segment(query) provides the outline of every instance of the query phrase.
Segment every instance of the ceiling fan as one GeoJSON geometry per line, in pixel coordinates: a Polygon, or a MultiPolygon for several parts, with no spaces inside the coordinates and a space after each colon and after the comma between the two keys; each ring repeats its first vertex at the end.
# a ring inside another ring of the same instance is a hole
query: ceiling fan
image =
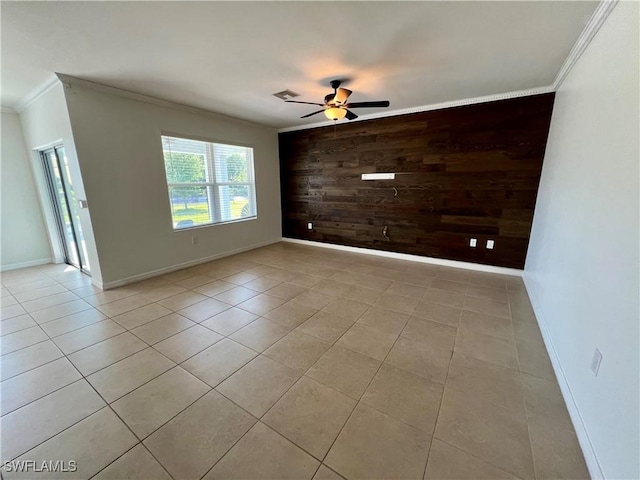
{"type": "Polygon", "coordinates": [[[284,102],[293,103],[316,105],[324,108],[301,117],[299,118],[306,118],[323,112],[328,119],[336,121],[345,117],[351,121],[359,116],[348,109],[361,108],[376,108],[389,107],[390,101],[377,101],[363,102],[347,103],[348,98],[353,92],[344,88],[340,88],[341,80],[334,80],[329,83],[335,91],[325,96],[324,103],[317,103],[288,100],[284,102]]]}

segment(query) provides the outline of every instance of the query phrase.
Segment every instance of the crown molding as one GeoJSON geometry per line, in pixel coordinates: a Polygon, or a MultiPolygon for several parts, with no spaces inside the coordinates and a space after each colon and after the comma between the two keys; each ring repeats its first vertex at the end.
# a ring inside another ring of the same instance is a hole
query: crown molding
{"type": "MultiPolygon", "coordinates": [[[[489,95],[450,101],[421,106],[402,109],[384,111],[366,115],[362,115],[355,119],[348,122],[351,123],[394,116],[411,114],[456,107],[509,99],[542,94],[551,93],[555,91],[552,86],[545,86],[536,88],[489,95]]],[[[326,121],[303,125],[287,127],[278,129],[278,133],[309,129],[334,125],[334,121],[328,120],[326,121]]]]}
{"type": "Polygon", "coordinates": [[[32,104],[54,87],[58,84],[58,79],[56,75],[53,75],[33,90],[19,101],[12,109],[17,113],[21,113],[32,104]]]}
{"type": "MultiPolygon", "coordinates": [[[[558,89],[566,77],[595,36],[617,4],[619,0],[601,0],[573,46],[551,85],[543,87],[458,100],[404,109],[392,110],[361,116],[351,122],[362,121],[399,115],[403,115],[468,105],[554,92],[558,89]]],[[[334,125],[333,121],[328,120],[311,124],[279,128],[278,133],[324,127],[334,125]]]]}
{"type": "Polygon", "coordinates": [[[190,106],[127,90],[75,77],[60,73],[56,73],[57,77],[67,89],[75,87],[79,87],[126,98],[171,109],[183,111],[189,113],[218,118],[224,118],[255,127],[268,128],[274,128],[265,125],[219,113],[196,107],[190,106]]]}
{"type": "Polygon", "coordinates": [[[591,17],[573,46],[558,73],[552,85],[553,89],[557,90],[586,49],[617,4],[619,0],[601,0],[591,17]]]}
{"type": "MultiPolygon", "coordinates": [[[[557,90],[604,23],[617,4],[619,0],[601,0],[585,27],[576,41],[551,85],[530,89],[476,97],[396,110],[390,110],[360,116],[351,122],[355,122],[442,109],[541,94],[553,92],[557,90]]],[[[78,86],[169,108],[202,115],[227,118],[253,126],[272,128],[262,124],[162,99],[62,74],[56,73],[24,97],[12,108],[2,107],[2,111],[6,113],[20,113],[46,93],[60,81],[68,87],[78,86]]],[[[331,126],[336,122],[329,120],[310,124],[278,128],[277,133],[331,126]]]]}

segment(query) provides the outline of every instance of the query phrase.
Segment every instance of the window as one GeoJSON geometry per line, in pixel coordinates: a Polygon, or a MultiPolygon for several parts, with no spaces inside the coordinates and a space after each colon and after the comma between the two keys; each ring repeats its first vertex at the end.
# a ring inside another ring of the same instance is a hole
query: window
{"type": "Polygon", "coordinates": [[[203,225],[255,218],[257,214],[253,160],[253,149],[248,147],[207,142],[162,135],[162,142],[166,175],[174,230],[203,225]]]}

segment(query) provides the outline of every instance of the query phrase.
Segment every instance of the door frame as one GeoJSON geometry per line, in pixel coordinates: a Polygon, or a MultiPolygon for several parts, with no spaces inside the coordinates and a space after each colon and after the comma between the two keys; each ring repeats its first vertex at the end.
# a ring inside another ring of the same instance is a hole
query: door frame
{"type": "Polygon", "coordinates": [[[78,269],[85,274],[91,274],[83,266],[87,259],[83,259],[83,254],[74,223],[69,196],[63,172],[63,166],[60,159],[59,149],[64,149],[64,145],[60,141],[56,143],[38,151],[44,175],[44,178],[52,209],[54,222],[56,225],[58,239],[64,259],[64,262],[78,269]],[[75,249],[75,255],[78,260],[77,264],[71,260],[68,242],[64,232],[66,228],[63,218],[63,208],[57,196],[57,187],[53,174],[52,167],[47,157],[48,153],[53,153],[55,158],[56,165],[60,173],[61,183],[63,193],[65,200],[67,213],[69,217],[69,223],[75,249]]]}

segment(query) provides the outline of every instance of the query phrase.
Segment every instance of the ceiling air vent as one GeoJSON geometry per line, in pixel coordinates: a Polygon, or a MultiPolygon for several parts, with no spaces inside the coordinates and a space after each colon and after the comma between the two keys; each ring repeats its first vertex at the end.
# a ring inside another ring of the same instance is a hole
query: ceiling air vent
{"type": "Polygon", "coordinates": [[[283,100],[286,100],[300,96],[299,94],[290,90],[283,90],[285,91],[278,92],[273,94],[274,96],[283,100]]]}

